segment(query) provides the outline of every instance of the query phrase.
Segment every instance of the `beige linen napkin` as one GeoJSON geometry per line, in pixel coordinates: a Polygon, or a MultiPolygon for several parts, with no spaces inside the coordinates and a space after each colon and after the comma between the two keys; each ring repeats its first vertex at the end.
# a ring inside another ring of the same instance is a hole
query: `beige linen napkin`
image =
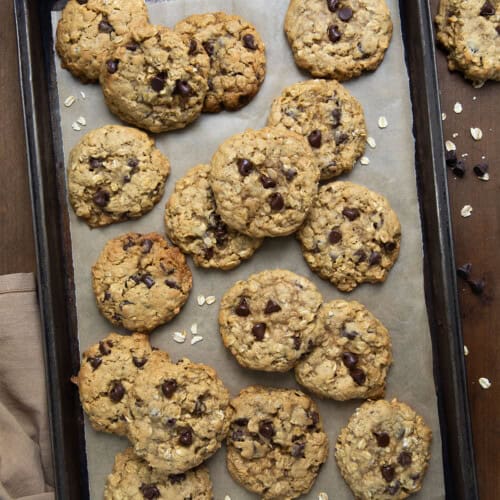
{"type": "Polygon", "coordinates": [[[46,397],[44,364],[39,313],[33,274],[14,274],[0,276],[0,500],[22,499],[27,500],[54,500],[53,480],[46,397]]]}

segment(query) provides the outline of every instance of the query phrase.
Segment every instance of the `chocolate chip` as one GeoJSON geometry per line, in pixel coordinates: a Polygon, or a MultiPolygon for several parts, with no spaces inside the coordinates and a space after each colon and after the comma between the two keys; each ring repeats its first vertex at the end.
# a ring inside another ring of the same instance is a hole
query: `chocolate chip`
{"type": "Polygon", "coordinates": [[[204,259],[208,261],[209,260],[211,260],[214,256],[214,248],[212,247],[208,247],[204,249],[204,259]]]}
{"type": "Polygon", "coordinates": [[[174,289],[181,290],[181,288],[175,281],[166,279],[164,283],[170,288],[174,289]]]}
{"type": "Polygon", "coordinates": [[[106,62],[106,66],[108,73],[113,74],[118,70],[119,60],[115,59],[110,59],[106,62]]]}
{"type": "Polygon", "coordinates": [[[353,221],[359,217],[360,215],[360,213],[358,209],[356,208],[351,208],[347,207],[343,209],[342,214],[346,217],[351,221],[353,221]]]}
{"type": "Polygon", "coordinates": [[[394,478],[395,474],[395,470],[393,466],[389,465],[383,465],[381,468],[381,472],[383,477],[387,482],[391,482],[394,478]]]}
{"type": "Polygon", "coordinates": [[[331,244],[335,244],[342,240],[342,235],[340,231],[333,229],[335,230],[330,231],[329,236],[328,234],[328,239],[331,244]]]}
{"type": "Polygon", "coordinates": [[[294,348],[295,350],[299,350],[301,346],[302,342],[301,338],[298,336],[294,336],[293,338],[294,348]]]}
{"type": "Polygon", "coordinates": [[[336,145],[340,145],[346,142],[349,138],[349,136],[345,133],[335,134],[335,141],[336,145]]]}
{"type": "Polygon", "coordinates": [[[216,238],[216,242],[218,246],[222,246],[226,243],[228,235],[228,229],[225,223],[220,222],[217,226],[214,232],[215,238],[216,238]]]}
{"type": "Polygon", "coordinates": [[[122,247],[124,251],[128,250],[130,248],[135,245],[135,243],[131,238],[127,238],[127,240],[123,245],[122,247]]]}
{"type": "Polygon", "coordinates": [[[98,158],[94,158],[92,157],[90,158],[89,159],[90,169],[91,171],[101,167],[103,166],[103,160],[98,158]]]}
{"type": "Polygon", "coordinates": [[[175,379],[167,379],[162,383],[161,388],[162,391],[165,397],[169,399],[171,398],[177,389],[177,383],[175,379]]]}
{"type": "Polygon", "coordinates": [[[203,42],[202,44],[206,52],[210,57],[213,55],[214,51],[214,42],[212,41],[205,41],[207,42],[203,42]]]}
{"type": "Polygon", "coordinates": [[[87,3],[89,1],[87,0],[77,0],[77,3],[81,5],[83,5],[87,3]]]}
{"type": "Polygon", "coordinates": [[[480,15],[484,17],[487,17],[495,15],[496,11],[494,6],[487,0],[483,5],[480,11],[480,15]]]}
{"type": "Polygon", "coordinates": [[[236,429],[238,430],[233,431],[231,437],[233,441],[243,441],[244,436],[244,432],[240,429],[236,429]]]}
{"type": "Polygon", "coordinates": [[[108,19],[104,19],[100,21],[98,27],[99,32],[104,33],[110,33],[115,30],[114,29],[112,25],[106,20],[108,19]]]}
{"type": "Polygon", "coordinates": [[[141,280],[147,287],[149,290],[155,283],[155,282],[151,275],[145,274],[147,275],[142,276],[141,280]]]}
{"type": "Polygon", "coordinates": [[[395,242],[390,241],[383,244],[384,250],[384,251],[388,253],[392,252],[396,249],[397,245],[395,242]]]}
{"type": "Polygon", "coordinates": [[[253,164],[250,160],[246,159],[239,159],[237,162],[239,173],[243,176],[248,176],[253,170],[253,164]]]}
{"type": "Polygon", "coordinates": [[[106,190],[100,189],[93,195],[93,203],[100,207],[105,207],[109,202],[110,198],[110,194],[106,190]]]}
{"type": "Polygon", "coordinates": [[[109,396],[112,401],[117,402],[121,401],[121,400],[124,396],[126,391],[125,390],[124,386],[122,385],[120,381],[115,381],[109,392],[109,396]]]}
{"type": "Polygon", "coordinates": [[[292,180],[296,177],[297,173],[298,172],[294,169],[292,168],[284,171],[284,174],[288,182],[292,180]]]}
{"type": "Polygon", "coordinates": [[[358,356],[354,353],[352,353],[348,351],[344,352],[343,351],[342,358],[343,364],[348,368],[353,368],[357,365],[358,361],[358,356]]]}
{"type": "Polygon", "coordinates": [[[164,89],[165,85],[165,80],[166,76],[164,72],[159,72],[158,74],[153,77],[150,81],[150,84],[151,88],[157,92],[159,92],[164,89]]]}
{"type": "Polygon", "coordinates": [[[336,128],[340,125],[341,121],[341,109],[339,108],[337,108],[332,111],[333,124],[332,122],[332,128],[336,128]]]}
{"type": "Polygon", "coordinates": [[[360,369],[358,368],[354,368],[350,370],[350,376],[352,377],[356,384],[360,386],[363,385],[366,380],[366,376],[364,372],[360,369]]]}
{"type": "Polygon", "coordinates": [[[334,43],[338,42],[341,38],[341,33],[339,30],[337,25],[329,25],[327,29],[327,33],[329,40],[333,43],[334,43]]]}
{"type": "Polygon", "coordinates": [[[391,495],[394,495],[399,491],[400,487],[400,483],[401,482],[397,481],[392,485],[391,485],[387,488],[387,492],[391,495]]]}
{"type": "Polygon", "coordinates": [[[209,91],[213,91],[214,90],[214,86],[213,81],[211,78],[208,78],[207,83],[208,83],[208,87],[209,91]]]}
{"type": "Polygon", "coordinates": [[[93,369],[94,370],[95,370],[100,366],[102,362],[102,358],[97,356],[95,357],[89,357],[87,361],[89,362],[93,369]]]}
{"type": "Polygon", "coordinates": [[[150,239],[144,239],[142,243],[142,252],[145,253],[149,253],[151,250],[153,246],[153,241],[150,239]]]}
{"type": "Polygon", "coordinates": [[[249,421],[249,419],[247,418],[239,418],[235,420],[234,419],[234,423],[239,426],[247,426],[249,421]]]}
{"type": "Polygon", "coordinates": [[[264,339],[266,328],[266,323],[261,322],[255,324],[252,329],[252,333],[256,340],[261,341],[264,339]]]}
{"type": "Polygon", "coordinates": [[[338,9],[339,5],[339,0],[327,0],[327,5],[328,9],[332,12],[334,12],[338,9]]]}
{"type": "Polygon", "coordinates": [[[275,431],[272,422],[268,421],[264,421],[259,423],[259,433],[264,437],[268,439],[270,439],[275,435],[275,431]]]}
{"type": "Polygon", "coordinates": [[[271,178],[265,175],[260,175],[259,179],[264,188],[267,189],[271,188],[276,187],[276,182],[271,178]]]}
{"type": "Polygon", "coordinates": [[[192,89],[188,82],[185,80],[178,79],[175,84],[174,91],[173,89],[173,94],[178,94],[184,97],[190,96],[192,93],[192,89]]]}
{"type": "Polygon", "coordinates": [[[264,311],[265,314],[270,314],[281,311],[281,306],[277,303],[271,299],[269,299],[266,304],[264,311]]]}
{"type": "Polygon", "coordinates": [[[388,434],[384,432],[373,432],[374,435],[376,439],[377,443],[379,447],[384,447],[384,448],[388,446],[390,442],[390,438],[388,434]]]}
{"type": "Polygon", "coordinates": [[[496,26],[496,30],[498,35],[500,35],[500,24],[496,26]]]}
{"type": "Polygon", "coordinates": [[[357,257],[357,262],[358,264],[363,262],[366,260],[366,256],[365,252],[361,249],[358,249],[354,254],[355,257],[357,257]]]}
{"type": "Polygon", "coordinates": [[[247,48],[254,51],[255,50],[257,49],[257,45],[256,45],[254,36],[251,34],[247,34],[243,36],[243,45],[247,48]]]}
{"type": "Polygon", "coordinates": [[[236,305],[235,310],[236,315],[240,316],[241,317],[245,317],[249,315],[250,314],[250,310],[249,305],[245,297],[241,297],[238,304],[236,305]]]}
{"type": "Polygon", "coordinates": [[[305,444],[306,443],[296,443],[292,445],[291,454],[294,458],[304,458],[305,444]]]}
{"type": "Polygon", "coordinates": [[[148,360],[148,358],[146,357],[142,358],[138,358],[134,356],[133,357],[133,364],[138,368],[140,368],[144,366],[148,360]]]}
{"type": "Polygon", "coordinates": [[[369,257],[369,261],[368,261],[370,266],[377,265],[379,265],[381,262],[381,254],[375,251],[372,251],[369,257]]]}
{"type": "Polygon", "coordinates": [[[140,488],[139,489],[143,496],[146,500],[152,500],[156,499],[160,497],[160,492],[156,486],[155,484],[141,484],[140,488]]]}
{"type": "Polygon", "coordinates": [[[308,140],[311,147],[315,148],[319,148],[321,147],[322,139],[322,135],[320,130],[313,130],[308,136],[308,140]]]}
{"type": "Polygon", "coordinates": [[[111,349],[102,341],[100,341],[99,344],[99,350],[100,352],[103,356],[108,355],[111,353],[111,349]]]}
{"type": "Polygon", "coordinates": [[[341,335],[344,337],[348,338],[349,340],[353,340],[357,337],[358,333],[357,332],[347,331],[343,326],[341,335]]]}
{"type": "Polygon", "coordinates": [[[195,39],[191,39],[190,42],[189,46],[188,55],[192,55],[196,52],[197,48],[197,43],[195,39]]]}
{"type": "Polygon", "coordinates": [[[312,425],[308,427],[315,427],[319,422],[319,414],[315,411],[311,411],[313,412],[309,412],[308,414],[312,421],[312,425]]]}
{"type": "Polygon", "coordinates": [[[203,402],[203,397],[199,396],[195,402],[195,406],[193,411],[193,415],[197,417],[201,416],[206,410],[206,406],[203,402]]]}
{"type": "Polygon", "coordinates": [[[488,164],[483,162],[478,164],[473,167],[473,170],[476,176],[481,177],[483,177],[488,171],[488,164]]]}
{"type": "Polygon", "coordinates": [[[471,290],[475,295],[480,295],[483,293],[485,286],[485,282],[482,278],[478,280],[468,280],[468,283],[471,290]]]}
{"type": "Polygon", "coordinates": [[[106,291],[104,294],[103,302],[104,301],[106,301],[110,299],[111,297],[111,295],[109,291],[106,291]]]}
{"type": "Polygon", "coordinates": [[[130,276],[129,279],[131,279],[135,284],[139,284],[141,281],[141,277],[140,275],[136,273],[136,274],[130,276]]]}
{"type": "Polygon", "coordinates": [[[276,193],[272,193],[268,198],[268,201],[270,206],[273,211],[278,211],[284,208],[284,202],[283,198],[281,194],[277,192],[274,192],[276,193]]]}
{"type": "Polygon", "coordinates": [[[177,419],[175,418],[168,418],[166,422],[169,427],[174,427],[177,421],[177,419]]]}
{"type": "Polygon", "coordinates": [[[184,446],[189,446],[192,444],[193,440],[192,430],[190,427],[186,427],[180,432],[179,437],[179,443],[184,446]]]}
{"type": "Polygon", "coordinates": [[[338,16],[343,22],[347,22],[352,18],[353,14],[353,12],[351,8],[349,7],[342,7],[338,12],[338,16]]]}
{"type": "Polygon", "coordinates": [[[134,52],[138,49],[139,45],[139,44],[133,41],[126,44],[127,51],[128,50],[134,52]]]}
{"type": "Polygon", "coordinates": [[[178,484],[182,482],[186,479],[186,474],[184,473],[180,473],[178,474],[170,474],[168,477],[171,484],[178,484]]]}
{"type": "Polygon", "coordinates": [[[412,457],[411,453],[406,451],[402,451],[399,455],[398,458],[398,462],[401,466],[406,467],[412,464],[412,457]]]}
{"type": "Polygon", "coordinates": [[[466,280],[469,278],[472,268],[472,264],[470,263],[466,263],[461,266],[457,268],[457,275],[461,278],[466,280]]]}
{"type": "Polygon", "coordinates": [[[454,175],[461,178],[464,177],[466,169],[465,161],[462,160],[458,160],[456,164],[452,167],[452,171],[454,175]]]}
{"type": "Polygon", "coordinates": [[[446,165],[450,167],[454,166],[457,162],[456,150],[445,151],[445,157],[446,165]]]}

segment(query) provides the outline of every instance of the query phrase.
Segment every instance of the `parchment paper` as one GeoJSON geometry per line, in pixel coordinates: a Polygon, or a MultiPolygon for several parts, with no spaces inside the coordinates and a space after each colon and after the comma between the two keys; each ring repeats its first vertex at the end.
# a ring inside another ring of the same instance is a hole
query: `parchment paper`
{"type": "MultiPolygon", "coordinates": [[[[174,360],[184,356],[214,366],[233,395],[247,385],[258,383],[271,386],[297,387],[292,372],[285,374],[266,374],[243,369],[224,348],[218,333],[217,314],[221,296],[234,282],[258,271],[275,268],[286,268],[310,278],[318,287],[327,301],[338,298],[355,299],[366,305],[386,326],[392,335],[394,364],[389,373],[386,398],[396,397],[408,403],[423,416],[433,431],[432,459],[422,490],[415,498],[430,500],[444,498],[440,432],[433,375],[431,343],[423,291],[422,240],[416,185],[409,81],[404,61],[399,13],[397,0],[388,0],[394,24],[394,35],[384,61],[377,71],[344,84],[360,100],[365,110],[369,134],[376,139],[376,149],[366,148],[371,164],[364,166],[358,163],[351,174],[341,177],[364,185],[386,195],[401,220],[403,237],[400,257],[383,285],[361,285],[351,294],[343,294],[311,272],[302,257],[299,243],[292,237],[267,240],[250,261],[229,272],[200,270],[189,260],[194,276],[194,286],[189,300],[179,316],[153,333],[152,344],[168,351],[174,360]],[[198,331],[205,339],[193,347],[188,340],[183,345],[173,341],[172,332],[187,329],[194,323],[198,323],[198,331]],[[199,307],[195,301],[198,294],[216,295],[215,305],[199,307]],[[389,125],[384,131],[377,127],[379,115],[386,115],[389,125]]],[[[156,136],[157,146],[170,158],[172,169],[163,200],[152,212],[137,220],[92,230],[68,208],[70,214],[79,338],[81,351],[116,329],[99,314],[91,287],[90,268],[108,240],[128,231],[164,233],[163,217],[165,204],[177,180],[191,167],[198,163],[208,163],[219,144],[226,138],[247,128],[260,128],[265,125],[271,103],[284,87],[309,77],[296,68],[283,31],[283,23],[288,0],[171,0],[148,5],[151,21],[170,26],[189,14],[220,10],[241,15],[255,25],[265,41],[267,49],[267,75],[262,88],[254,100],[240,112],[203,116],[187,129],[156,136]]],[[[119,121],[107,110],[99,85],[83,85],[61,68],[55,54],[64,154],[66,161],[70,150],[88,130],[119,121]],[[71,125],[80,115],[85,117],[87,124],[80,132],[72,130],[71,125]],[[69,109],[62,104],[70,94],[78,98],[69,109]]],[[[351,499],[352,495],[339,474],[334,457],[334,447],[337,434],[361,401],[350,402],[318,401],[330,442],[330,455],[307,499],[316,499],[321,491],[336,500],[351,499]]],[[[125,439],[93,431],[86,421],[86,437],[91,499],[101,499],[106,476],[111,472],[115,454],[129,445],[125,439]]],[[[234,500],[256,498],[232,481],[225,468],[225,448],[208,462],[214,485],[215,500],[222,500],[227,493],[234,500]]],[[[54,33],[59,13],[53,12],[54,33]]]]}

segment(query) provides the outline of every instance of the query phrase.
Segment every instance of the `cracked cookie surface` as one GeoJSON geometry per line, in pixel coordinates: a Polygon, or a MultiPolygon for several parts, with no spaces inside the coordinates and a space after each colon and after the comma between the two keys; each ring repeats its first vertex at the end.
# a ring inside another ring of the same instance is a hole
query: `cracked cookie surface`
{"type": "Polygon", "coordinates": [[[209,179],[221,218],[229,226],[249,236],[260,238],[267,236],[272,237],[289,235],[301,225],[316,193],[319,176],[319,170],[314,161],[310,148],[305,139],[296,133],[271,127],[267,127],[257,131],[249,129],[243,133],[232,136],[221,145],[212,158],[209,179]]]}
{"type": "Polygon", "coordinates": [[[218,112],[223,109],[234,110],[241,108],[249,102],[258,91],[264,79],[266,69],[265,46],[260,36],[254,26],[239,16],[227,14],[223,12],[208,13],[192,15],[176,24],[175,30],[191,43],[194,51],[198,50],[205,51],[210,58],[210,68],[208,76],[208,83],[209,89],[206,96],[203,111],[208,112],[218,112]]]}
{"type": "Polygon", "coordinates": [[[62,11],[61,18],[58,23],[56,35],[56,49],[61,59],[61,65],[79,79],[86,83],[98,80],[101,67],[110,51],[119,45],[126,43],[130,40],[130,31],[135,24],[147,24],[149,18],[144,0],[69,0],[62,11]]]}
{"type": "Polygon", "coordinates": [[[420,415],[407,405],[394,399],[390,401],[383,400],[366,402],[356,410],[337,438],[335,456],[342,475],[356,497],[363,500],[375,499],[386,500],[401,500],[420,490],[430,457],[431,432],[420,415]]]}
{"type": "Polygon", "coordinates": [[[184,256],[178,248],[171,246],[157,233],[140,234],[136,233],[127,233],[108,241],[92,269],[92,284],[98,307],[101,313],[113,324],[132,331],[148,332],[176,316],[188,298],[192,283],[192,275],[184,256]]]}
{"type": "Polygon", "coordinates": [[[188,171],[186,175],[177,182],[174,190],[166,205],[165,216],[166,233],[170,240],[179,247],[182,251],[191,255],[196,265],[207,268],[219,268],[225,270],[231,269],[237,266],[244,260],[250,258],[262,243],[262,239],[248,237],[229,227],[223,222],[217,212],[215,201],[208,179],[210,169],[209,165],[197,165],[188,171]]]}
{"type": "Polygon", "coordinates": [[[152,467],[170,474],[182,473],[198,465],[215,453],[220,447],[228,432],[232,411],[229,405],[229,394],[214,370],[210,367],[183,359],[173,364],[159,351],[155,351],[145,369],[137,376],[132,393],[134,401],[131,406],[132,419],[128,427],[128,437],[133,444],[135,453],[147,461],[152,467]]]}
{"type": "Polygon", "coordinates": [[[311,150],[320,170],[322,181],[352,170],[355,162],[364,152],[367,133],[363,110],[360,104],[342,85],[335,81],[317,80],[309,80],[292,85],[284,89],[279,97],[274,100],[268,122],[268,126],[275,126],[290,130],[299,134],[308,140],[311,150]]]}
{"type": "Polygon", "coordinates": [[[358,284],[366,282],[375,283],[384,281],[399,255],[401,228],[398,218],[385,197],[363,186],[349,182],[338,181],[321,187],[304,224],[297,234],[302,246],[304,258],[313,271],[336,286],[340,291],[352,291],[358,284]]]}
{"type": "Polygon", "coordinates": [[[82,217],[90,227],[98,227],[138,217],[150,211],[163,195],[166,181],[170,171],[169,161],[155,146],[153,139],[143,132],[133,128],[113,125],[109,125],[91,131],[85,135],[77,145],[71,150],[68,165],[68,189],[70,201],[77,216],[82,217]]]}
{"type": "Polygon", "coordinates": [[[111,111],[124,121],[153,132],[161,132],[183,128],[196,119],[201,112],[208,87],[207,80],[209,68],[209,57],[201,51],[190,53],[190,46],[174,31],[162,26],[142,25],[132,31],[132,40],[108,54],[106,62],[101,68],[100,81],[106,102],[111,111]]]}
{"type": "Polygon", "coordinates": [[[385,0],[307,0],[291,0],[285,19],[285,31],[297,65],[310,72],[313,76],[331,78],[342,81],[356,77],[365,71],[375,70],[382,61],[392,36],[392,23],[389,10],[385,0]]]}
{"type": "Polygon", "coordinates": [[[259,494],[263,500],[293,499],[309,491],[318,475],[320,467],[326,460],[328,455],[328,438],[322,427],[322,422],[315,403],[301,391],[253,386],[242,390],[238,396],[230,402],[234,412],[227,441],[227,467],[232,477],[250,491],[259,494]]]}
{"type": "Polygon", "coordinates": [[[322,338],[309,354],[302,358],[295,367],[295,375],[298,382],[312,392],[322,397],[340,400],[383,397],[388,369],[392,361],[392,347],[388,331],[377,318],[357,301],[335,300],[322,305],[318,315],[318,326],[322,338]]]}
{"type": "Polygon", "coordinates": [[[81,403],[93,427],[97,430],[122,435],[126,435],[127,423],[130,418],[129,400],[131,388],[138,374],[148,362],[152,349],[147,335],[136,333],[128,336],[111,333],[107,337],[84,352],[78,376],[71,380],[78,385],[81,403]]]}
{"type": "Polygon", "coordinates": [[[108,476],[104,493],[104,500],[142,500],[146,499],[175,500],[190,499],[195,500],[212,500],[212,485],[208,471],[204,466],[179,474],[167,475],[152,468],[146,462],[135,455],[131,447],[116,455],[112,473],[108,476]]]}
{"type": "Polygon", "coordinates": [[[219,313],[219,327],[224,344],[242,366],[257,370],[284,372],[291,369],[304,353],[308,352],[318,341],[317,316],[322,300],[322,296],[313,283],[305,278],[287,270],[276,269],[260,272],[234,284],[223,296],[219,313]]]}

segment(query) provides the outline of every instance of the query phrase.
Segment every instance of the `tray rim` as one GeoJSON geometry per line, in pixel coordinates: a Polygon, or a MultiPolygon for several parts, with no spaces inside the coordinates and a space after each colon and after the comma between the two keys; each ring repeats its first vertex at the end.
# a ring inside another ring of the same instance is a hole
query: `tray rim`
{"type": "MultiPolygon", "coordinates": [[[[57,106],[54,97],[54,63],[50,12],[59,0],[14,0],[20,78],[27,150],[27,159],[37,263],[37,287],[44,338],[44,348],[56,494],[58,499],[89,498],[82,410],[75,390],[70,388],[69,377],[78,370],[79,363],[72,262],[68,219],[64,194],[56,170],[65,167],[57,159],[61,157],[57,106]],[[46,159],[56,160],[56,168],[48,171],[46,159]],[[62,298],[67,304],[62,315],[57,308],[62,298]],[[53,185],[44,176],[48,173],[56,179],[53,185]],[[54,210],[57,216],[57,226],[53,220],[54,210]],[[54,231],[62,238],[54,239],[54,231]],[[64,358],[61,350],[69,350],[64,358]],[[41,99],[49,95],[49,102],[41,99]],[[64,412],[70,407],[70,416],[64,412]]],[[[425,77],[420,79],[418,93],[415,85],[410,85],[414,121],[415,153],[420,212],[424,247],[424,275],[427,309],[433,347],[434,373],[442,438],[443,464],[447,498],[477,500],[478,496],[465,367],[455,271],[455,264],[441,120],[441,113],[435,56],[432,18],[427,0],[399,0],[406,63],[411,82],[418,80],[411,59],[421,62],[425,77]],[[427,117],[428,128],[419,123],[423,108],[427,117]],[[432,211],[421,202],[424,197],[432,203],[432,211]],[[428,142],[430,148],[422,150],[423,142],[428,142]],[[433,227],[437,227],[438,234],[432,237],[433,227]],[[440,312],[432,306],[442,303],[440,312]],[[430,161],[422,153],[430,154],[430,161]]]]}

